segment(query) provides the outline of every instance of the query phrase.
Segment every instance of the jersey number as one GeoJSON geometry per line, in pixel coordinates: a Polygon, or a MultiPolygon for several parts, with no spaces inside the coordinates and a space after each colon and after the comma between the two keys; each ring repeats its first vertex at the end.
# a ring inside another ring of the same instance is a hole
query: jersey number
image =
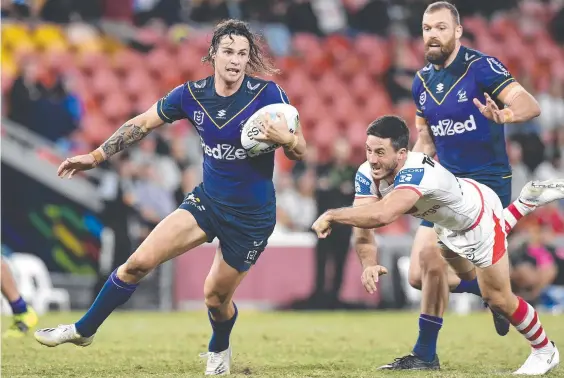
{"type": "Polygon", "coordinates": [[[427,164],[434,168],[435,164],[434,160],[429,157],[430,156],[425,155],[423,159],[422,164],[427,164]]]}

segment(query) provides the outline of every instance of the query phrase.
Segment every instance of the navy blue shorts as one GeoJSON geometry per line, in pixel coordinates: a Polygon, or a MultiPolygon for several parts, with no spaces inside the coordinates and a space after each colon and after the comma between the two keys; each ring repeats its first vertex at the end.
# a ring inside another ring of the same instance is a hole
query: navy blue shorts
{"type": "MultiPolygon", "coordinates": [[[[511,201],[511,173],[506,175],[457,175],[457,177],[465,178],[469,178],[474,180],[491,188],[499,197],[504,208],[510,205],[511,201]]],[[[421,222],[421,226],[429,227],[433,227],[434,223],[424,220],[421,222]]]]}
{"type": "Polygon", "coordinates": [[[240,213],[230,208],[213,201],[203,190],[203,185],[201,184],[186,196],[179,208],[189,211],[195,218],[200,228],[207,234],[208,242],[212,242],[217,237],[220,243],[224,260],[232,267],[240,272],[247,271],[257,260],[266,247],[268,240],[274,229],[276,221],[276,208],[275,204],[264,213],[248,215],[240,213]]]}

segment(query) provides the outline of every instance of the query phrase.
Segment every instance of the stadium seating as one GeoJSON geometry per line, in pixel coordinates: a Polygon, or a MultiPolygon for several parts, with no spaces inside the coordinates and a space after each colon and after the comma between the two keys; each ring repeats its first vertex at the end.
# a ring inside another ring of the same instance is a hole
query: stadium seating
{"type": "MultiPolygon", "coordinates": [[[[158,43],[158,47],[145,55],[128,48],[84,25],[64,27],[48,24],[40,25],[34,29],[19,23],[5,23],[2,27],[2,94],[7,93],[23,61],[29,56],[42,56],[47,70],[53,73],[64,73],[74,78],[72,88],[81,98],[86,113],[81,126],[85,132],[75,134],[91,138],[87,142],[96,143],[110,134],[113,128],[105,126],[119,124],[132,113],[142,111],[170,89],[186,80],[191,80],[210,75],[211,69],[201,64],[199,58],[206,53],[209,42],[208,35],[183,29],[179,26],[171,27],[168,37],[165,30],[141,29],[139,33],[145,43],[158,43]],[[93,124],[94,120],[101,123],[97,127],[93,124]]],[[[394,61],[394,49],[404,42],[361,33],[353,39],[339,34],[323,38],[305,33],[297,33],[292,38],[293,57],[278,58],[277,65],[286,70],[277,80],[285,89],[293,103],[300,108],[303,130],[313,136],[310,141],[324,147],[338,134],[347,135],[355,145],[359,143],[357,132],[373,118],[391,111],[402,116],[413,126],[413,104],[402,103],[392,104],[382,80],[394,61]]],[[[546,87],[550,82],[550,76],[564,76],[564,53],[544,31],[525,27],[508,16],[501,15],[489,22],[479,16],[465,17],[464,22],[465,31],[474,37],[474,47],[493,54],[505,62],[516,75],[527,74],[532,75],[537,86],[546,87]]],[[[403,46],[398,58],[402,65],[416,67],[422,64],[423,46],[420,38],[415,38],[403,46]]],[[[523,14],[547,20],[551,13],[543,7],[526,5],[522,10],[523,14]]]]}

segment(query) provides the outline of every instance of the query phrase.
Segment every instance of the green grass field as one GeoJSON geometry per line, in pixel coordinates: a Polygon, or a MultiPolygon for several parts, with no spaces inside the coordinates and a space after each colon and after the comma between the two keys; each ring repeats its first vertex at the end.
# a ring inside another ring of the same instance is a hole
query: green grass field
{"type": "MultiPolygon", "coordinates": [[[[505,338],[495,334],[489,313],[480,313],[469,316],[446,315],[439,343],[439,352],[442,368],[441,373],[384,373],[375,371],[376,367],[410,351],[417,335],[417,314],[391,312],[259,313],[242,310],[232,336],[234,355],[232,374],[236,376],[287,377],[490,377],[507,375],[519,367],[529,354],[529,348],[523,338],[513,329],[505,338]]],[[[204,362],[197,354],[206,350],[210,331],[205,312],[175,313],[120,312],[112,315],[98,333],[93,344],[85,349],[68,344],[53,348],[42,347],[32,338],[2,340],[2,377],[188,377],[203,376],[204,362]]],[[[564,316],[541,315],[541,319],[549,336],[559,345],[564,347],[564,316]]],[[[40,319],[40,327],[50,327],[76,320],[80,314],[51,314],[40,319]]],[[[564,377],[564,365],[551,373],[552,377],[564,377]]],[[[2,327],[9,325],[9,318],[3,318],[2,327]]]]}

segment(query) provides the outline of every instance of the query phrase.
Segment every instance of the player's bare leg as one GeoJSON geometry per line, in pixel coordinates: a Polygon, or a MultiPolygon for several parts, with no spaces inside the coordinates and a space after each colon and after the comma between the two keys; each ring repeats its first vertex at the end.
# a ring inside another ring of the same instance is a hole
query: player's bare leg
{"type": "Polygon", "coordinates": [[[436,370],[440,368],[439,362],[436,352],[437,338],[443,322],[442,316],[448,301],[449,289],[447,281],[447,265],[441,254],[437,241],[437,235],[432,227],[420,226],[416,233],[413,244],[409,274],[409,281],[411,285],[420,283],[422,290],[421,313],[419,320],[419,336],[413,349],[413,353],[397,359],[392,363],[381,366],[380,370],[436,370]]]}
{"type": "Polygon", "coordinates": [[[494,264],[486,268],[477,268],[477,273],[484,300],[488,303],[491,308],[507,317],[515,328],[525,337],[532,347],[532,351],[529,357],[522,366],[515,374],[534,375],[544,374],[553,369],[559,364],[559,353],[553,342],[549,341],[541,324],[537,313],[532,306],[519,297],[512,293],[509,276],[509,265],[507,252],[494,264]]]}
{"type": "MultiPolygon", "coordinates": [[[[409,283],[414,289],[422,290],[422,276],[420,252],[426,244],[430,249],[437,245],[438,239],[434,230],[432,227],[425,227],[423,226],[418,228],[415,235],[410,259],[411,263],[409,267],[408,278],[409,283]]],[[[480,296],[479,288],[475,279],[475,274],[469,272],[475,267],[464,258],[461,266],[458,268],[452,265],[450,260],[446,260],[452,268],[447,270],[447,281],[449,289],[451,293],[471,293],[480,296]]],[[[445,256],[446,258],[454,256],[449,254],[445,256]]]]}
{"type": "Polygon", "coordinates": [[[476,271],[475,267],[471,262],[455,253],[445,248],[442,251],[442,253],[444,258],[449,265],[449,280],[448,278],[449,287],[451,291],[455,289],[460,285],[461,281],[471,281],[477,279],[476,271]],[[450,277],[454,276],[454,278],[450,277]]]}
{"type": "Polygon", "coordinates": [[[207,235],[202,231],[191,213],[185,210],[180,209],[175,211],[159,223],[127,261],[112,273],[87,313],[76,324],[62,325],[55,328],[42,329],[35,332],[35,337],[41,344],[52,347],[68,342],[81,346],[87,346],[91,344],[98,328],[113,311],[128,300],[135,290],[140,280],[160,264],[181,254],[207,241],[207,235]]]}
{"type": "Polygon", "coordinates": [[[13,325],[2,335],[5,337],[22,337],[32,328],[37,324],[38,320],[36,313],[25,301],[21,296],[17,287],[17,284],[7,263],[2,258],[1,263],[1,274],[0,278],[2,295],[7,299],[11,307],[13,315],[13,325]]]}
{"type": "MultiPolygon", "coordinates": [[[[452,269],[447,269],[447,281],[450,293],[470,293],[481,297],[481,294],[478,282],[475,276],[473,264],[446,250],[443,254],[452,269]]],[[[438,240],[432,227],[422,227],[417,230],[414,240],[411,258],[412,263],[410,264],[408,277],[410,285],[415,288],[421,290],[422,286],[422,281],[421,264],[415,264],[414,261],[421,261],[419,255],[424,246],[429,246],[425,248],[432,248],[432,237],[437,244],[438,240]]],[[[509,322],[503,316],[492,310],[492,314],[495,328],[498,335],[503,336],[509,332],[509,322]]],[[[421,297],[425,298],[425,294],[421,297]]]]}
{"type": "MultiPolygon", "coordinates": [[[[458,280],[457,287],[461,287],[469,283],[473,286],[475,286],[474,290],[478,290],[477,295],[481,295],[479,287],[477,283],[475,267],[471,262],[466,259],[447,249],[446,248],[443,252],[444,257],[448,262],[450,266],[456,273],[458,280]]],[[[510,325],[508,320],[501,314],[491,309],[490,308],[492,314],[495,328],[498,335],[505,336],[509,331],[510,325]]],[[[456,289],[451,286],[451,291],[456,289]]],[[[487,306],[486,302],[483,303],[487,306]]]]}
{"type": "Polygon", "coordinates": [[[207,357],[206,375],[221,375],[230,374],[232,350],[229,339],[233,327],[237,319],[238,311],[236,306],[232,299],[234,292],[249,271],[240,272],[227,264],[223,258],[221,247],[218,246],[211,269],[204,283],[204,296],[209,318],[213,331],[209,344],[207,353],[204,353],[200,356],[207,357]]]}

